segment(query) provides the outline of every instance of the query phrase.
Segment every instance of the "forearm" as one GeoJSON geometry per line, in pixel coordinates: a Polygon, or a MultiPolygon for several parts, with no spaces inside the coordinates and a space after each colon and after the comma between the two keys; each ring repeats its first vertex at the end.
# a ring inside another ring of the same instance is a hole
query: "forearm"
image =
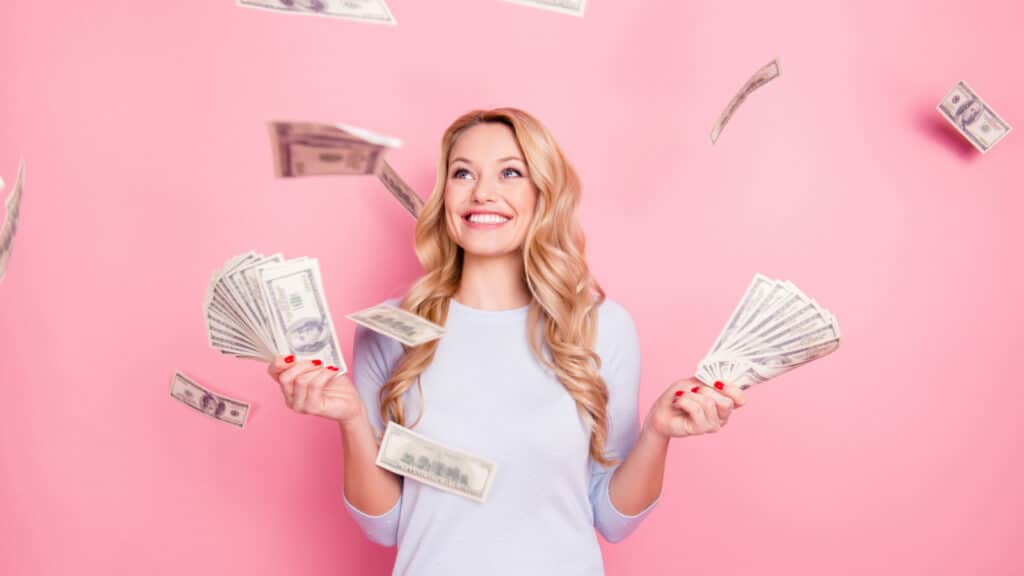
{"type": "Polygon", "coordinates": [[[623,462],[614,472],[610,481],[609,494],[612,503],[618,511],[626,515],[634,515],[640,513],[656,500],[661,492],[669,439],[650,431],[645,428],[623,462]]]}
{"type": "Polygon", "coordinates": [[[398,476],[389,471],[379,467],[375,464],[378,448],[373,429],[366,418],[360,418],[357,422],[341,426],[341,431],[344,459],[344,483],[345,495],[353,506],[368,515],[380,515],[392,509],[401,495],[401,482],[398,476]]]}

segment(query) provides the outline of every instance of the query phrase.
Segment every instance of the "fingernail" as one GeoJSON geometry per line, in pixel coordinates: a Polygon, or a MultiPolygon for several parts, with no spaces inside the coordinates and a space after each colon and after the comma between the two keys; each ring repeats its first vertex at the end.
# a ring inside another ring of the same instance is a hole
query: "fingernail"
{"type": "Polygon", "coordinates": [[[290,363],[294,362],[295,356],[293,355],[289,355],[284,358],[284,362],[286,363],[290,363]]]}
{"type": "Polygon", "coordinates": [[[691,392],[696,393],[699,391],[699,386],[696,386],[691,389],[691,392]]]}
{"type": "Polygon", "coordinates": [[[339,371],[339,369],[337,367],[333,366],[328,366],[327,369],[330,370],[335,371],[339,371]]]}
{"type": "Polygon", "coordinates": [[[723,390],[724,388],[724,384],[720,381],[716,381],[714,384],[715,388],[719,390],[723,390]]]}
{"type": "Polygon", "coordinates": [[[675,392],[675,396],[680,396],[684,394],[684,392],[683,390],[679,390],[675,392]]]}
{"type": "Polygon", "coordinates": [[[675,403],[677,399],[678,398],[673,398],[672,401],[672,403],[675,403]]]}
{"type": "Polygon", "coordinates": [[[312,362],[314,366],[318,366],[322,365],[322,361],[318,359],[313,359],[312,362]]]}

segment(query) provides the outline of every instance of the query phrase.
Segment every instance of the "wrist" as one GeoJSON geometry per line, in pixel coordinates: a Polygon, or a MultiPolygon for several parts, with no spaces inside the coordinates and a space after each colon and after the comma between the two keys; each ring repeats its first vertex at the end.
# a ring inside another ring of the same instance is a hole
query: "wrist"
{"type": "Polygon", "coordinates": [[[650,419],[648,418],[645,422],[637,442],[661,448],[667,447],[670,437],[656,431],[653,427],[649,425],[650,419]]]}
{"type": "Polygon", "coordinates": [[[368,429],[369,427],[369,421],[366,414],[361,415],[345,421],[339,421],[339,426],[343,434],[347,436],[350,435],[357,434],[368,429]]]}

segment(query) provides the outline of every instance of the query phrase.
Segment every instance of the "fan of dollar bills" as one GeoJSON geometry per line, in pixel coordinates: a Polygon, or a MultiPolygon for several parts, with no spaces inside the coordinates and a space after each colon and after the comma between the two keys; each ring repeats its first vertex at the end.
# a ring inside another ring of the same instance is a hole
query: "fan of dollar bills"
{"type": "Polygon", "coordinates": [[[251,251],[229,259],[222,268],[214,272],[207,290],[204,306],[209,343],[213,348],[225,354],[268,361],[279,355],[294,355],[300,359],[319,359],[326,365],[338,367],[340,374],[347,371],[326,301],[317,260],[305,257],[286,260],[279,254],[267,256],[251,251]]]}
{"type": "Polygon", "coordinates": [[[840,333],[838,323],[834,316],[790,282],[771,279],[757,273],[709,353],[698,364],[696,377],[707,385],[720,381],[745,389],[775,377],[806,363],[829,354],[839,347],[840,333]]]}

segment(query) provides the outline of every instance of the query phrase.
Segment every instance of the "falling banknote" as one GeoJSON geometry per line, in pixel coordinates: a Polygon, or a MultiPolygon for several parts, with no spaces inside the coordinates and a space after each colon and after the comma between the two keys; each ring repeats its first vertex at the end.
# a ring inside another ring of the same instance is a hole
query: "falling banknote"
{"type": "Polygon", "coordinates": [[[721,132],[738,108],[750,94],[766,83],[779,76],[781,72],[778,60],[777,58],[760,69],[745,83],[723,111],[713,127],[711,134],[711,140],[713,144],[717,142],[721,132]]]}
{"type": "Polygon", "coordinates": [[[320,175],[365,175],[378,173],[387,149],[401,147],[400,139],[381,135],[359,128],[342,124],[334,124],[273,121],[267,124],[270,132],[276,176],[285,178],[320,175]]]}
{"type": "Polygon", "coordinates": [[[709,352],[699,363],[696,377],[709,386],[718,380],[744,389],[780,375],[796,367],[829,354],[839,347],[840,333],[838,323],[834,316],[790,282],[771,279],[757,273],[709,352]]]}
{"type": "Polygon", "coordinates": [[[544,9],[573,15],[583,17],[585,8],[586,0],[505,0],[509,2],[526,5],[544,9]]]}
{"type": "Polygon", "coordinates": [[[437,443],[389,420],[377,456],[376,465],[392,472],[428,485],[482,503],[486,500],[496,473],[497,466],[495,462],[437,443]]]}
{"type": "Polygon", "coordinates": [[[244,428],[249,411],[249,404],[244,402],[211,392],[181,372],[175,372],[171,381],[170,396],[184,404],[217,420],[240,428],[244,428]]]}
{"type": "Polygon", "coordinates": [[[286,260],[279,254],[267,256],[252,251],[232,258],[212,276],[205,295],[204,308],[209,343],[212,347],[225,354],[268,361],[279,355],[294,355],[300,359],[318,359],[326,365],[337,367],[342,374],[347,370],[328,307],[317,260],[309,258],[286,260]]]}
{"type": "Polygon", "coordinates": [[[445,332],[444,328],[417,315],[397,307],[386,304],[379,304],[370,308],[346,315],[346,318],[377,332],[390,337],[408,346],[413,347],[442,337],[445,332]]]}
{"type": "Polygon", "coordinates": [[[380,168],[377,175],[380,180],[392,195],[414,218],[418,218],[419,214],[423,207],[423,202],[421,198],[397,173],[386,160],[381,162],[380,168]]]}
{"type": "MultiPolygon", "coordinates": [[[[6,212],[3,222],[0,226],[0,281],[1,283],[6,273],[13,248],[14,237],[17,231],[20,213],[25,174],[25,165],[23,159],[19,164],[18,173],[13,187],[6,200],[6,212]]],[[[2,181],[0,181],[0,188],[2,188],[2,181]]]]}
{"type": "Polygon", "coordinates": [[[973,145],[984,154],[1012,130],[1011,126],[1003,120],[969,87],[961,80],[937,106],[937,110],[973,145]]]}
{"type": "Polygon", "coordinates": [[[236,4],[239,6],[280,12],[328,17],[391,25],[397,24],[384,0],[237,0],[236,4]]]}

